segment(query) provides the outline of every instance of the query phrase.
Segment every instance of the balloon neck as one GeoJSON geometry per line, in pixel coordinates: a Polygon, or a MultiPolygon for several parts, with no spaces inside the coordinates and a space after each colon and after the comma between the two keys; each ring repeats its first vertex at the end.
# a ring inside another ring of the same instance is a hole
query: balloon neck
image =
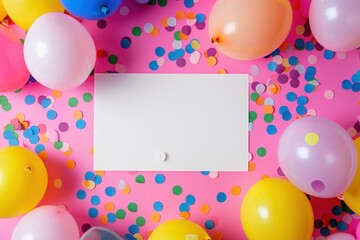
{"type": "Polygon", "coordinates": [[[109,14],[110,10],[110,9],[105,6],[102,6],[101,9],[101,13],[102,11],[105,16],[109,14]]]}
{"type": "Polygon", "coordinates": [[[211,41],[212,44],[216,43],[220,43],[220,41],[219,37],[212,37],[210,41],[211,41]]]}
{"type": "Polygon", "coordinates": [[[25,171],[29,173],[29,174],[32,173],[32,170],[30,166],[25,166],[25,171]]]}

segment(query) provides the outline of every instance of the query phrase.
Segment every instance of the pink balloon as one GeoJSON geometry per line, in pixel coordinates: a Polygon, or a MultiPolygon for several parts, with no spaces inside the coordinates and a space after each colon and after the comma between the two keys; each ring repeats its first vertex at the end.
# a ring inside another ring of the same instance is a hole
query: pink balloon
{"type": "Polygon", "coordinates": [[[23,45],[14,33],[4,26],[0,25],[0,81],[0,92],[14,91],[21,88],[25,85],[29,78],[30,74],[25,64],[23,52],[23,45]]]}
{"type": "Polygon", "coordinates": [[[350,51],[360,47],[360,0],[312,0],[310,6],[309,21],[312,32],[317,41],[326,48],[330,50],[339,52],[344,51],[350,51]]]}
{"type": "Polygon", "coordinates": [[[357,154],[355,146],[351,138],[345,130],[335,122],[319,117],[304,117],[296,120],[287,127],[281,136],[278,147],[278,157],[280,166],[285,175],[293,184],[306,193],[315,196],[325,198],[335,197],[343,193],[351,183],[357,168],[357,154]]]}
{"type": "Polygon", "coordinates": [[[79,232],[77,224],[73,217],[64,209],[60,207],[56,206],[47,205],[36,208],[23,216],[17,224],[13,232],[11,240],[26,240],[30,239],[43,240],[79,240],[79,232]]]}
{"type": "Polygon", "coordinates": [[[326,240],[356,240],[356,239],[353,235],[346,233],[337,233],[333,234],[327,237],[326,240]]]}

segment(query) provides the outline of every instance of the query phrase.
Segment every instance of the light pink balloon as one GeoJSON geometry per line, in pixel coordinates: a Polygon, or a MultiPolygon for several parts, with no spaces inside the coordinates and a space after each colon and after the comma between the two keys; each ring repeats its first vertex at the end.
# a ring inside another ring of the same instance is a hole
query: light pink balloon
{"type": "Polygon", "coordinates": [[[353,235],[346,233],[337,233],[333,234],[327,237],[326,240],[356,240],[356,239],[353,235]]]}
{"type": "Polygon", "coordinates": [[[338,52],[346,51],[350,51],[360,47],[360,0],[312,0],[309,13],[309,21],[312,32],[317,41],[324,47],[330,50],[338,52]]]}
{"type": "Polygon", "coordinates": [[[26,240],[30,239],[35,240],[79,240],[79,232],[78,227],[76,222],[70,213],[64,209],[57,206],[47,205],[36,208],[23,216],[18,223],[17,223],[13,232],[11,240],[26,240]]]}
{"type": "Polygon", "coordinates": [[[323,198],[329,198],[338,196],[344,192],[350,184],[355,175],[358,163],[357,152],[354,143],[346,130],[336,123],[325,118],[319,117],[304,117],[296,120],[289,125],[282,134],[278,146],[278,154],[279,164],[284,174],[294,185],[307,194],[323,198]]]}
{"type": "Polygon", "coordinates": [[[5,27],[0,24],[0,80],[0,92],[14,91],[24,86],[29,78],[30,74],[25,64],[23,52],[23,46],[22,44],[15,34],[5,27]]]}
{"type": "Polygon", "coordinates": [[[87,79],[95,64],[96,58],[96,50],[94,42],[91,36],[84,26],[73,18],[63,13],[51,12],[38,17],[31,26],[25,38],[24,51],[25,62],[30,72],[35,79],[46,87],[57,90],[66,90],[75,88],[81,85],[87,79]]]}

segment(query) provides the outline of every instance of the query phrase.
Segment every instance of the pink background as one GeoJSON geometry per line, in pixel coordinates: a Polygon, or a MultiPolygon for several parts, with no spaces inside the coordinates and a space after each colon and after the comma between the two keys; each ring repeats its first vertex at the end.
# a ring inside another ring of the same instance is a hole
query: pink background
{"type": "MultiPolygon", "coordinates": [[[[249,188],[264,176],[279,177],[277,154],[277,143],[283,131],[298,115],[296,111],[297,102],[290,102],[285,98],[288,92],[293,91],[299,96],[306,96],[308,100],[305,108],[322,116],[337,122],[355,138],[359,135],[354,127],[358,120],[360,103],[359,93],[343,89],[341,84],[344,79],[348,79],[359,70],[360,56],[359,49],[346,53],[338,53],[331,59],[325,59],[324,54],[325,50],[297,50],[295,46],[296,39],[302,39],[306,42],[315,41],[312,36],[303,36],[299,30],[307,21],[301,14],[298,0],[292,0],[294,19],[292,30],[286,41],[286,49],[282,48],[280,55],[252,61],[242,61],[230,59],[218,52],[216,65],[209,67],[205,53],[208,49],[214,47],[210,42],[206,25],[205,29],[197,29],[195,25],[191,26],[192,30],[187,40],[182,40],[182,49],[193,39],[199,39],[201,58],[197,64],[192,64],[189,59],[190,54],[185,53],[186,65],[182,68],[168,58],[169,52],[173,51],[174,33],[188,24],[186,19],[178,20],[173,31],[168,31],[160,24],[163,18],[175,17],[177,11],[200,13],[205,15],[207,25],[210,10],[215,0],[208,1],[202,0],[196,1],[193,7],[187,8],[182,0],[168,1],[165,7],[159,6],[158,2],[154,5],[142,5],[130,0],[125,0],[119,11],[109,18],[105,19],[107,26],[103,29],[99,28],[96,21],[82,21],[83,25],[89,30],[95,42],[97,50],[102,50],[107,53],[107,57],[98,56],[94,72],[165,73],[216,73],[223,68],[229,73],[247,73],[252,76],[252,80],[266,85],[271,78],[277,84],[277,73],[268,69],[268,64],[273,61],[288,59],[294,55],[300,63],[289,67],[288,71],[297,68],[313,66],[317,69],[315,77],[320,84],[313,93],[306,93],[303,88],[307,82],[304,78],[304,73],[300,74],[300,87],[292,88],[289,83],[280,84],[281,90],[279,94],[259,93],[261,97],[274,99],[274,124],[278,132],[272,135],[267,133],[266,128],[269,124],[263,120],[265,106],[259,106],[250,99],[250,111],[257,112],[257,118],[254,122],[250,133],[251,172],[213,172],[209,175],[199,172],[116,172],[94,173],[103,175],[102,180],[94,189],[87,189],[83,183],[87,172],[92,172],[93,162],[93,101],[85,102],[82,98],[84,93],[93,93],[93,77],[89,78],[83,85],[73,90],[62,92],[60,97],[54,97],[54,105],[45,109],[37,101],[41,96],[57,96],[54,92],[32,81],[18,93],[6,93],[0,94],[7,97],[12,106],[10,111],[0,110],[0,126],[5,127],[19,113],[23,113],[30,126],[43,124],[57,136],[58,140],[69,144],[72,154],[65,154],[54,147],[54,138],[47,142],[38,142],[44,145],[47,156],[45,162],[49,175],[49,187],[41,204],[64,205],[77,221],[81,235],[89,226],[103,226],[111,229],[123,236],[130,233],[129,227],[135,224],[138,217],[144,217],[147,223],[139,228],[139,233],[133,235],[135,239],[146,239],[150,231],[163,221],[180,217],[179,207],[189,194],[196,198],[195,204],[190,206],[190,219],[205,227],[205,222],[211,219],[214,223],[214,229],[206,229],[215,240],[245,239],[240,220],[240,208],[242,199],[249,188]],[[155,53],[155,47],[162,47],[167,51],[163,57],[165,64],[156,70],[149,69],[149,63],[160,58],[155,53]],[[83,129],[78,129],[73,114],[76,110],[81,110],[87,126],[83,129]],[[152,206],[157,201],[163,202],[163,210],[158,212],[161,216],[160,222],[154,222],[150,216],[157,211],[152,206]],[[291,121],[284,121],[278,109],[282,106],[287,106],[292,114],[291,121]],[[145,32],[144,27],[148,22],[159,29],[159,33],[156,37],[145,32]],[[124,209],[127,213],[124,219],[111,220],[118,209],[124,209]],[[126,195],[120,190],[119,181],[124,181],[132,190],[126,195]],[[122,37],[130,37],[131,46],[126,50],[120,44],[122,37]],[[45,115],[50,108],[58,113],[57,119],[51,120],[45,115]],[[108,187],[113,187],[117,190],[115,196],[107,196],[104,191],[108,187]],[[24,102],[27,95],[33,95],[36,100],[34,104],[29,105],[24,102]],[[58,128],[60,122],[66,122],[70,129],[62,133],[58,128]],[[138,25],[142,30],[141,36],[133,36],[132,28],[138,25]],[[166,181],[162,184],[157,184],[154,177],[162,173],[166,181]],[[335,94],[333,99],[325,99],[324,92],[331,89],[335,94]],[[128,203],[137,203],[138,209],[135,213],[128,210],[128,203]],[[71,97],[77,98],[79,103],[76,107],[69,106],[68,102],[71,97]],[[256,150],[260,147],[266,148],[266,156],[259,157],[256,150]],[[210,206],[210,213],[204,213],[199,209],[204,203],[210,206]],[[66,162],[70,160],[76,161],[75,169],[67,169],[66,162]],[[217,195],[224,192],[228,198],[223,202],[217,201],[217,195]],[[179,186],[183,189],[180,195],[173,194],[172,190],[174,186],[179,186]],[[109,63],[108,58],[111,54],[119,57],[115,64],[109,63]],[[112,212],[104,209],[108,202],[115,204],[115,208],[112,212]],[[91,207],[98,210],[97,217],[91,217],[88,212],[91,207]],[[97,195],[101,202],[95,206],[91,201],[91,197],[97,195]],[[241,193],[237,195],[231,194],[233,186],[241,188],[241,193]],[[83,200],[76,196],[80,189],[87,194],[83,200]],[[144,175],[145,183],[139,183],[134,180],[140,175],[144,175]],[[126,7],[130,10],[127,15],[120,14],[126,7]]],[[[357,215],[344,212],[339,215],[332,214],[332,207],[341,205],[339,198],[323,199],[311,197],[311,202],[316,219],[323,221],[323,227],[327,227],[334,233],[340,231],[329,226],[328,220],[332,218],[346,222],[346,232],[354,234],[358,219],[357,215]]],[[[0,219],[0,239],[9,239],[18,219],[0,219]]],[[[32,144],[22,134],[24,130],[18,130],[20,145],[34,150],[37,144],[32,144]]],[[[318,228],[314,228],[313,239],[323,239],[318,228]]],[[[8,146],[8,141],[0,136],[0,146],[8,146]]],[[[250,88],[250,94],[256,91],[250,88]]]]}

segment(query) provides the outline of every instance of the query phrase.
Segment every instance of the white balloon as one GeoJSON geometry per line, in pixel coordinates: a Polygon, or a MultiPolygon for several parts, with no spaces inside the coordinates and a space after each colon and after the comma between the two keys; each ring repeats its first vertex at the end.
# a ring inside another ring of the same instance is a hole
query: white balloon
{"type": "Polygon", "coordinates": [[[66,90],[75,88],[82,84],[87,79],[95,64],[96,58],[96,50],[94,42],[89,32],[85,29],[83,25],[73,18],[63,13],[51,12],[40,16],[31,26],[26,36],[24,46],[24,56],[27,67],[32,76],[41,84],[51,89],[60,90],[66,90]]]}

